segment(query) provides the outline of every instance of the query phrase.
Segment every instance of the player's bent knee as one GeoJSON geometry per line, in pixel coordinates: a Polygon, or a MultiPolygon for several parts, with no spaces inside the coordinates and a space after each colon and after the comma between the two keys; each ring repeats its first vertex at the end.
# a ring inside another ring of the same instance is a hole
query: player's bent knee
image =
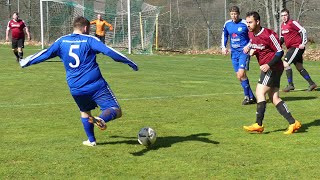
{"type": "Polygon", "coordinates": [[[107,114],[108,112],[111,116],[111,119],[116,119],[121,117],[122,115],[122,111],[120,107],[113,107],[108,109],[107,110],[107,114]]]}
{"type": "Polygon", "coordinates": [[[272,101],[271,101],[275,106],[280,102],[282,101],[281,98],[277,97],[278,98],[272,98],[272,101]]]}
{"type": "Polygon", "coordinates": [[[114,109],[116,110],[116,118],[120,118],[122,116],[122,112],[121,108],[114,109]]]}
{"type": "Polygon", "coordinates": [[[237,79],[241,81],[242,80],[248,79],[247,78],[246,74],[243,70],[243,72],[238,72],[237,75],[237,79]]]}
{"type": "Polygon", "coordinates": [[[289,66],[284,66],[284,70],[290,70],[291,68],[291,66],[287,65],[289,66]]]}
{"type": "Polygon", "coordinates": [[[287,67],[291,68],[289,63],[285,61],[283,61],[283,64],[284,68],[288,68],[287,67]]]}
{"type": "Polygon", "coordinates": [[[121,117],[122,116],[122,112],[120,108],[118,107],[110,107],[110,108],[103,110],[99,117],[103,119],[105,122],[109,122],[110,121],[121,117]]]}
{"type": "Polygon", "coordinates": [[[304,68],[302,64],[296,64],[296,69],[299,71],[303,70],[304,68]]]}

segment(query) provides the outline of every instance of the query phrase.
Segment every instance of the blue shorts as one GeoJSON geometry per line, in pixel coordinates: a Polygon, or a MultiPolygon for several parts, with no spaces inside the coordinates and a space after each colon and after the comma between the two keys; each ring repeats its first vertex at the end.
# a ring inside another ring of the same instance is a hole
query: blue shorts
{"type": "Polygon", "coordinates": [[[90,111],[94,109],[99,106],[102,111],[109,108],[113,107],[121,109],[118,103],[116,98],[113,93],[109,87],[110,86],[104,86],[106,87],[100,89],[97,91],[90,94],[80,95],[73,95],[73,97],[79,108],[81,112],[85,112],[90,111]]]}
{"type": "Polygon", "coordinates": [[[231,51],[231,58],[233,67],[235,72],[238,72],[239,69],[249,70],[249,67],[250,57],[247,53],[246,55],[243,51],[231,51]]]}

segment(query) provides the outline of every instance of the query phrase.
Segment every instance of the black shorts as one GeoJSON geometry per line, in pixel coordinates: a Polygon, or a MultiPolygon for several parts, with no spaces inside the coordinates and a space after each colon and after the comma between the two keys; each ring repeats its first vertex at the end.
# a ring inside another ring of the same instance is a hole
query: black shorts
{"type": "Polygon", "coordinates": [[[12,38],[12,49],[20,48],[24,48],[24,43],[25,39],[24,38],[16,39],[12,38]]]}
{"type": "Polygon", "coordinates": [[[105,44],[105,36],[102,36],[95,34],[96,37],[99,38],[102,43],[105,44]]]}
{"type": "Polygon", "coordinates": [[[259,79],[258,83],[269,87],[275,87],[280,88],[280,82],[281,76],[283,72],[284,71],[275,71],[269,70],[266,72],[261,71],[260,75],[260,79],[259,79]]]}
{"type": "Polygon", "coordinates": [[[306,49],[293,48],[295,47],[291,48],[287,51],[287,52],[285,56],[285,59],[284,60],[290,64],[294,63],[295,65],[297,62],[302,63],[303,63],[303,54],[305,50],[306,49]]]}

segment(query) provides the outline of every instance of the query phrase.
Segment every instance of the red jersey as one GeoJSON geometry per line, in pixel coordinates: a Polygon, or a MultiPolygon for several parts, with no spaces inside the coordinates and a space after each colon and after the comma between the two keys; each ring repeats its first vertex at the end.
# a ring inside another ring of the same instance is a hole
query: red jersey
{"type": "Polygon", "coordinates": [[[282,23],[281,26],[281,36],[283,36],[285,44],[288,49],[292,47],[299,48],[299,45],[302,44],[306,45],[307,41],[306,30],[296,21],[289,19],[286,23],[282,23]]]}
{"type": "Polygon", "coordinates": [[[16,39],[20,39],[25,37],[24,32],[24,30],[23,30],[26,26],[23,20],[18,19],[17,21],[16,21],[12,19],[8,22],[7,29],[11,29],[12,38],[16,39]]]}
{"type": "MultiPolygon", "coordinates": [[[[253,32],[249,32],[249,36],[251,44],[251,48],[255,50],[255,54],[258,60],[259,65],[267,64],[272,60],[276,53],[282,51],[281,45],[280,45],[278,36],[275,32],[271,30],[266,28],[262,28],[260,32],[257,34],[255,36],[253,32]]],[[[272,65],[271,70],[283,70],[283,65],[282,61],[280,61],[273,66],[272,65]]]]}

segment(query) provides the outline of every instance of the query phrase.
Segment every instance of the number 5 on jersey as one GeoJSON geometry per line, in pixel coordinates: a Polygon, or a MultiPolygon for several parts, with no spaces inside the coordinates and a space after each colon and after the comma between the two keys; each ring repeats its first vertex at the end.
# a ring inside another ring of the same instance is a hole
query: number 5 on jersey
{"type": "Polygon", "coordinates": [[[79,45],[71,45],[69,51],[69,56],[73,57],[75,60],[75,64],[72,64],[70,61],[69,66],[72,68],[77,68],[79,66],[80,62],[79,56],[73,52],[73,49],[79,49],[79,45]]]}

